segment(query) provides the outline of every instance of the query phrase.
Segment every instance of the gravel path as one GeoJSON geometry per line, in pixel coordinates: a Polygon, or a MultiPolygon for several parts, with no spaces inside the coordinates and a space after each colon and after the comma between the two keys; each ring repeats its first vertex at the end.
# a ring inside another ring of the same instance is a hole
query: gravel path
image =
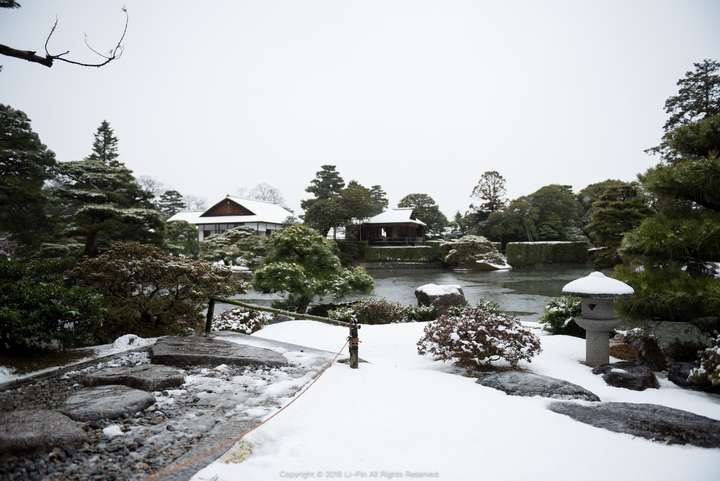
{"type": "MultiPolygon", "coordinates": [[[[221,365],[213,368],[195,367],[186,369],[186,382],[181,388],[155,392],[156,403],[142,411],[120,419],[102,420],[85,426],[90,441],[75,448],[57,447],[49,451],[0,454],[0,480],[79,480],[141,480],[164,468],[170,471],[155,479],[178,481],[188,479],[199,469],[220,456],[229,447],[228,440],[258,424],[260,420],[276,410],[312,379],[332,354],[283,344],[281,348],[292,361],[290,366],[278,368],[245,367],[221,365]]],[[[150,362],[147,352],[131,352],[77,371],[72,371],[56,377],[34,381],[0,392],[0,411],[20,409],[57,409],[67,397],[83,387],[78,380],[83,374],[108,367],[122,367],[142,365],[150,362]]],[[[242,342],[242,336],[233,336],[236,342],[242,342]]]]}

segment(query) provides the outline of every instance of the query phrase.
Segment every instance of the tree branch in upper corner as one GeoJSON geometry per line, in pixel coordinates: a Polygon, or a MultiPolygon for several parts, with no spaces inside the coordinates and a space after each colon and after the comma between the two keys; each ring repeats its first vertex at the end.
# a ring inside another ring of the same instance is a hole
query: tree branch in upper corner
{"type": "Polygon", "coordinates": [[[125,20],[122,33],[114,48],[110,50],[108,55],[104,55],[92,47],[85,36],[85,43],[90,51],[102,58],[102,60],[97,62],[86,62],[64,58],[71,52],[67,51],[56,54],[51,54],[49,50],[49,43],[58,25],[57,17],[45,41],[45,56],[38,55],[36,51],[28,50],[22,50],[0,44],[0,55],[8,56],[40,64],[48,67],[52,67],[55,61],[59,61],[75,65],[86,67],[94,67],[99,68],[121,57],[123,50],[123,42],[127,32],[129,18],[126,7],[123,7],[122,10],[125,16],[125,20]]]}

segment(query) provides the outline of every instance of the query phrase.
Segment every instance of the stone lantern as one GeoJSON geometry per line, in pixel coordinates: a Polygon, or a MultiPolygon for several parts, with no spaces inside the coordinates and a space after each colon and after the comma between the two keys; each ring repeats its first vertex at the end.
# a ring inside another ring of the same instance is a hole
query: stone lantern
{"type": "Polygon", "coordinates": [[[586,364],[594,367],[609,363],[609,332],[615,327],[620,324],[621,320],[615,318],[613,306],[615,298],[629,296],[635,293],[633,288],[623,282],[606,276],[600,272],[594,272],[585,277],[577,279],[565,285],[562,289],[563,293],[577,296],[582,298],[581,316],[576,318],[575,322],[586,331],[586,364]]]}

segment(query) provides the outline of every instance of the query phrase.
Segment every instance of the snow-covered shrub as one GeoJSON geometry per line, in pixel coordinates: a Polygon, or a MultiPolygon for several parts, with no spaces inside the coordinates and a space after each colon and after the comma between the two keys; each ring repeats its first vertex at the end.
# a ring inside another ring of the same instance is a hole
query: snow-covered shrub
{"type": "Polygon", "coordinates": [[[690,381],[697,384],[705,384],[709,383],[713,386],[720,386],[720,334],[715,339],[712,346],[707,348],[700,353],[700,365],[691,371],[689,378],[690,381]]]}
{"type": "Polygon", "coordinates": [[[544,311],[539,319],[539,323],[543,325],[544,329],[554,334],[563,334],[584,337],[584,330],[577,325],[574,321],[574,317],[579,316],[581,312],[581,298],[573,296],[562,296],[553,298],[545,307],[544,311]]]}
{"type": "Polygon", "coordinates": [[[200,252],[199,257],[204,260],[212,262],[222,261],[225,265],[236,265],[246,267],[253,269],[261,263],[265,255],[265,249],[266,237],[260,235],[254,230],[243,227],[237,227],[212,236],[201,242],[199,246],[200,252]]]}
{"type": "Polygon", "coordinates": [[[489,365],[492,361],[505,360],[515,368],[520,360],[531,361],[532,357],[541,351],[540,340],[530,329],[523,327],[517,319],[496,309],[490,304],[484,303],[479,306],[452,309],[449,313],[426,325],[423,336],[417,343],[418,354],[430,353],[435,360],[451,361],[468,368],[479,368],[489,365]]]}
{"type": "Polygon", "coordinates": [[[393,301],[376,298],[365,298],[356,302],[349,306],[344,306],[329,312],[330,318],[348,322],[354,320],[362,324],[385,324],[395,322],[403,322],[408,320],[410,312],[408,307],[393,301]]]}
{"type": "Polygon", "coordinates": [[[212,331],[231,331],[246,334],[251,334],[261,329],[270,323],[274,318],[273,314],[259,311],[252,311],[238,307],[215,316],[213,320],[212,327],[212,331]]]}

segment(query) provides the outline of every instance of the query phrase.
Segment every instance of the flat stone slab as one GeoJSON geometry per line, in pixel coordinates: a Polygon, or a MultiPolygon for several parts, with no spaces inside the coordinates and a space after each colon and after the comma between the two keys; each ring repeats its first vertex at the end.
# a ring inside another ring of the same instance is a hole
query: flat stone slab
{"type": "Polygon", "coordinates": [[[580,422],[619,433],[625,433],[668,444],[686,444],[707,448],[720,448],[720,421],[688,412],[654,404],[619,403],[615,402],[584,405],[567,402],[554,402],[548,407],[551,411],[566,415],[580,422]]]}
{"type": "Polygon", "coordinates": [[[573,399],[589,401],[600,401],[599,397],[590,391],[578,385],[559,379],[522,371],[506,371],[482,374],[476,382],[482,385],[503,391],[510,395],[523,396],[539,396],[551,398],[569,400],[573,399]]]}
{"type": "Polygon", "coordinates": [[[606,383],[611,386],[639,391],[649,388],[660,388],[659,383],[654,373],[651,368],[641,363],[629,361],[622,361],[596,367],[592,370],[593,374],[601,374],[606,383]]]}
{"type": "Polygon", "coordinates": [[[154,396],[144,391],[121,385],[108,385],[86,388],[81,390],[67,399],[61,410],[65,414],[74,419],[82,421],[96,421],[102,419],[113,419],[138,412],[155,403],[154,396]]]}
{"type": "Polygon", "coordinates": [[[0,413],[0,452],[38,449],[77,444],[87,440],[87,435],[83,429],[83,425],[56,411],[44,410],[19,410],[0,413]]]}
{"type": "Polygon", "coordinates": [[[213,366],[222,364],[279,367],[288,365],[287,359],[281,354],[273,350],[234,343],[215,338],[200,336],[192,336],[182,337],[170,336],[158,340],[152,348],[151,353],[152,362],[174,366],[208,365],[213,366]]]}
{"type": "Polygon", "coordinates": [[[149,364],[132,367],[108,368],[85,375],[80,381],[87,386],[112,385],[124,385],[130,387],[147,391],[157,391],[180,386],[184,383],[185,376],[183,371],[173,367],[160,365],[149,364]]]}

